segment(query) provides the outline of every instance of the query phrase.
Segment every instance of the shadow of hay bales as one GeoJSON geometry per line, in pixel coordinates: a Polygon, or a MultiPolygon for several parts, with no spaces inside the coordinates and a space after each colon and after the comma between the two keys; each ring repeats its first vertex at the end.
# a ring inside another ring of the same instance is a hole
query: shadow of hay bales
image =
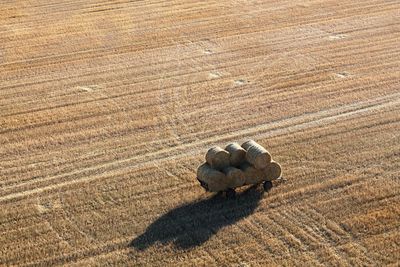
{"type": "Polygon", "coordinates": [[[182,249],[188,249],[202,244],[224,227],[235,223],[253,213],[263,195],[263,191],[257,190],[254,186],[236,195],[236,199],[227,199],[219,195],[215,195],[210,198],[181,206],[170,211],[153,222],[146,230],[143,234],[131,241],[130,246],[142,251],[155,243],[167,244],[173,242],[176,247],[182,249]]]}

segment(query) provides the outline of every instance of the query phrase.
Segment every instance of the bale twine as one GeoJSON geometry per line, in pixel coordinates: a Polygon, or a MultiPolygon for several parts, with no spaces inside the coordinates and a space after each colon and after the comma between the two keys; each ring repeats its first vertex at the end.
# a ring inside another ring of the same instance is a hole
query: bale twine
{"type": "Polygon", "coordinates": [[[249,147],[255,145],[259,145],[258,143],[253,140],[249,140],[247,141],[242,144],[242,148],[245,148],[243,149],[248,150],[249,147]]]}
{"type": "Polygon", "coordinates": [[[225,174],[219,171],[212,168],[208,163],[203,163],[205,164],[200,165],[197,170],[197,178],[207,184],[209,191],[216,192],[222,191],[227,189],[227,178],[225,174]]]}
{"type": "Polygon", "coordinates": [[[226,175],[228,183],[228,188],[235,188],[244,185],[245,181],[245,176],[244,172],[240,169],[233,167],[230,166],[230,167],[225,168],[223,171],[226,175]]]}
{"type": "Polygon", "coordinates": [[[263,170],[265,177],[266,180],[271,181],[277,179],[281,176],[282,172],[282,169],[279,163],[273,161],[269,163],[268,163],[266,167],[263,170]]]}
{"type": "Polygon", "coordinates": [[[245,162],[246,152],[246,150],[241,147],[238,143],[229,143],[225,148],[225,150],[229,152],[230,156],[230,165],[233,166],[238,167],[245,162]]]}
{"type": "Polygon", "coordinates": [[[229,153],[225,150],[218,146],[216,146],[211,148],[207,151],[206,158],[206,162],[213,168],[219,170],[221,170],[229,166],[229,153]]]}
{"type": "Polygon", "coordinates": [[[258,169],[262,169],[266,167],[268,163],[270,163],[272,159],[270,154],[265,148],[258,144],[254,144],[250,146],[249,146],[247,150],[246,156],[246,160],[250,163],[256,168],[258,169]]]}
{"type": "Polygon", "coordinates": [[[250,164],[246,162],[247,163],[242,164],[240,168],[244,173],[245,177],[245,184],[249,185],[252,184],[256,184],[260,183],[265,180],[265,176],[263,172],[263,171],[260,170],[255,168],[255,167],[250,164]]]}

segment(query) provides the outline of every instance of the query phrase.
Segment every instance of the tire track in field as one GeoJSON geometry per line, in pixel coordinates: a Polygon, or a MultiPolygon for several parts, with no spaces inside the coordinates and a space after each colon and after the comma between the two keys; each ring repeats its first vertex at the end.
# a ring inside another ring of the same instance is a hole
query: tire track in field
{"type": "MultiPolygon", "coordinates": [[[[58,256],[41,261],[40,262],[48,264],[54,264],[68,260],[74,260],[83,259],[89,257],[96,257],[100,255],[122,250],[127,249],[127,245],[131,237],[129,238],[121,238],[113,240],[107,241],[106,243],[98,244],[94,247],[84,249],[77,252],[69,253],[63,256],[58,256]]],[[[287,240],[288,236],[286,235],[285,228],[275,222],[274,232],[279,228],[282,235],[277,235],[276,237],[280,242],[281,249],[285,248],[290,245],[293,240],[294,236],[288,239],[287,240]]],[[[299,189],[292,191],[292,193],[287,195],[292,199],[296,199],[298,201],[304,201],[299,199],[299,194],[302,195],[304,190],[299,189]]],[[[281,198],[277,195],[271,196],[263,201],[274,202],[281,198]]],[[[334,182],[339,182],[336,178],[335,181],[326,182],[322,184],[322,188],[328,188],[334,182]]],[[[277,210],[283,205],[288,205],[281,202],[281,204],[273,207],[273,210],[277,210]]],[[[270,223],[275,221],[269,216],[267,217],[263,217],[263,219],[267,219],[270,223]]],[[[313,191],[320,191],[312,187],[308,187],[313,191]]],[[[312,198],[312,194],[305,197],[308,199],[312,198]]],[[[218,211],[213,211],[212,213],[218,214],[218,211]]],[[[270,228],[272,224],[268,224],[270,228]]],[[[157,191],[152,193],[157,194],[157,191]]],[[[275,212],[270,214],[272,215],[276,213],[275,212]]],[[[224,212],[231,212],[228,210],[224,212]]],[[[170,193],[169,191],[164,193],[170,193]]],[[[37,265],[39,262],[36,262],[37,265]]],[[[196,220],[195,218],[192,220],[196,220]]],[[[340,178],[339,181],[340,184],[340,178]]]]}
{"type": "Polygon", "coordinates": [[[181,144],[175,147],[163,149],[158,151],[146,153],[146,154],[106,163],[68,173],[23,183],[9,187],[3,188],[3,194],[0,198],[0,202],[8,201],[14,199],[21,198],[59,188],[85,182],[88,182],[108,177],[111,172],[115,170],[138,169],[145,166],[157,164],[166,161],[180,159],[197,153],[212,143],[220,142],[224,142],[235,139],[239,141],[245,141],[244,135],[248,138],[260,139],[288,134],[308,129],[332,124],[345,118],[356,118],[372,112],[376,112],[380,110],[400,105],[400,93],[392,94],[365,101],[359,102],[345,106],[336,107],[316,112],[279,120],[241,130],[231,133],[211,137],[195,142],[181,144]],[[36,188],[27,189],[17,192],[11,192],[16,188],[29,186],[41,182],[68,178],[69,176],[73,179],[36,188]],[[82,175],[85,177],[74,179],[73,177],[77,175],[82,175]],[[91,172],[102,173],[100,176],[91,172]]]}
{"type": "MultiPolygon", "coordinates": [[[[180,146],[175,147],[178,149],[179,147],[180,146]]],[[[11,188],[12,186],[8,187],[6,188],[11,188]]],[[[17,188],[19,185],[16,185],[17,188]]],[[[109,163],[104,164],[106,165],[109,163]]],[[[184,145],[187,146],[187,145],[188,144],[184,145]]],[[[133,159],[133,158],[134,157],[130,158],[133,159]]],[[[124,160],[122,161],[127,161],[125,160],[124,160]]],[[[302,127],[304,127],[303,125],[302,127]]],[[[129,160],[128,158],[127,160],[129,160]]],[[[28,181],[27,183],[29,183],[28,181]]],[[[32,182],[32,181],[31,180],[31,182],[32,182]]]]}
{"type": "Polygon", "coordinates": [[[346,257],[343,257],[337,249],[334,243],[330,242],[332,238],[336,238],[335,233],[330,232],[328,233],[324,227],[323,223],[320,224],[316,223],[314,219],[306,215],[307,209],[300,209],[294,206],[293,208],[285,212],[285,217],[291,220],[295,226],[295,227],[300,228],[305,231],[306,234],[318,240],[317,244],[323,244],[323,252],[317,252],[318,257],[322,260],[324,264],[328,262],[333,259],[336,262],[340,262],[341,265],[348,265],[350,264],[346,261],[346,257]]]}
{"type": "MultiPolygon", "coordinates": [[[[378,84],[373,84],[375,85],[373,86],[365,87],[363,87],[365,90],[371,88],[373,88],[375,86],[378,86],[378,84]]],[[[205,107],[203,108],[202,106],[202,110],[204,110],[201,112],[206,112],[207,111],[205,107]]],[[[203,135],[205,135],[203,131],[202,134],[203,135]]],[[[196,136],[198,135],[196,134],[195,134],[196,136]]],[[[128,147],[125,148],[128,149],[128,147]]],[[[282,102],[284,101],[279,101],[282,102]]],[[[383,86],[383,83],[382,84],[383,86]]]]}
{"type": "Polygon", "coordinates": [[[335,252],[337,256],[345,261],[346,265],[351,265],[351,262],[348,261],[350,255],[344,251],[341,251],[338,247],[337,242],[344,241],[341,245],[349,243],[353,244],[353,249],[357,250],[357,255],[364,257],[361,258],[362,262],[367,263],[372,266],[373,260],[366,254],[364,252],[366,248],[364,247],[337,223],[323,215],[310,205],[306,208],[296,209],[298,215],[303,216],[307,220],[309,225],[311,224],[314,229],[318,229],[320,231],[319,235],[323,238],[322,243],[326,242],[328,246],[335,252]]]}

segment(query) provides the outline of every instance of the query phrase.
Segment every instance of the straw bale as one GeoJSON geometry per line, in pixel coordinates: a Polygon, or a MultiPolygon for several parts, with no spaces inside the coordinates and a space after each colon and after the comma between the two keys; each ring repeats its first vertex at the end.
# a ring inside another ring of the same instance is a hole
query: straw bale
{"type": "Polygon", "coordinates": [[[242,148],[245,148],[243,149],[248,150],[249,147],[255,145],[259,145],[258,143],[253,140],[249,140],[247,141],[242,144],[242,148]]]}
{"type": "Polygon", "coordinates": [[[227,189],[227,178],[225,174],[219,171],[212,168],[208,163],[204,163],[198,167],[197,174],[197,178],[202,181],[205,182],[208,186],[209,191],[218,192],[218,191],[222,191],[227,189]]]}
{"type": "Polygon", "coordinates": [[[265,180],[265,176],[263,172],[263,171],[260,170],[255,168],[255,167],[250,164],[246,162],[247,163],[242,164],[240,168],[244,173],[245,177],[245,184],[256,184],[260,183],[265,180]]]}
{"type": "Polygon", "coordinates": [[[230,156],[230,165],[233,166],[238,167],[245,162],[246,152],[246,150],[241,147],[238,143],[231,143],[226,146],[225,150],[229,152],[230,156]]]}
{"type": "Polygon", "coordinates": [[[271,162],[272,158],[269,152],[263,147],[260,145],[256,144],[249,147],[248,147],[246,155],[246,160],[250,163],[256,168],[258,169],[262,169],[266,167],[268,165],[267,164],[271,162]]]}
{"type": "Polygon", "coordinates": [[[229,152],[228,152],[220,147],[216,146],[211,148],[207,151],[206,158],[206,162],[213,168],[219,170],[221,170],[229,166],[229,156],[230,158],[229,152]]]}
{"type": "Polygon", "coordinates": [[[271,181],[277,179],[281,176],[282,172],[282,169],[279,163],[273,161],[269,163],[268,163],[266,167],[263,170],[266,180],[271,181]]]}
{"type": "Polygon", "coordinates": [[[232,166],[226,168],[222,171],[226,174],[228,185],[227,183],[228,188],[235,188],[244,185],[245,181],[245,176],[244,172],[240,169],[233,167],[230,167],[232,166]]]}

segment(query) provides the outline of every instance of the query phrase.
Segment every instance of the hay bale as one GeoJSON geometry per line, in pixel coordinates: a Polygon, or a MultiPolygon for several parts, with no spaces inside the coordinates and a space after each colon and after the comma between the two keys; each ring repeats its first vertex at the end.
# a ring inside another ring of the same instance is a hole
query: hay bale
{"type": "Polygon", "coordinates": [[[240,168],[244,173],[245,177],[245,184],[248,185],[252,184],[256,184],[260,183],[265,180],[265,176],[264,172],[256,168],[250,164],[246,162],[247,163],[242,164],[240,168]]]}
{"type": "Polygon", "coordinates": [[[247,150],[246,156],[246,160],[258,169],[262,169],[266,167],[268,163],[270,163],[272,159],[271,155],[270,154],[265,148],[253,141],[251,145],[246,144],[247,150]]]}
{"type": "Polygon", "coordinates": [[[241,147],[238,143],[229,143],[225,148],[225,150],[229,152],[230,158],[230,165],[233,166],[238,167],[245,162],[246,150],[241,147]]]}
{"type": "Polygon", "coordinates": [[[265,177],[266,180],[271,181],[277,179],[281,176],[282,172],[282,169],[279,163],[273,161],[269,163],[268,163],[266,167],[263,170],[265,177]]]}
{"type": "Polygon", "coordinates": [[[227,183],[228,188],[235,188],[244,185],[245,181],[245,176],[244,172],[240,169],[233,167],[230,166],[230,167],[225,168],[223,171],[225,174],[227,178],[227,183]]]}
{"type": "Polygon", "coordinates": [[[229,160],[230,156],[228,152],[220,147],[216,146],[211,148],[207,151],[206,158],[206,162],[213,168],[218,170],[222,170],[227,167],[229,166],[229,160]]]}
{"type": "Polygon", "coordinates": [[[249,147],[255,145],[259,145],[258,143],[253,140],[249,140],[247,141],[242,144],[242,148],[245,148],[243,149],[248,150],[249,147]]]}
{"type": "Polygon", "coordinates": [[[208,163],[203,163],[205,164],[200,165],[197,170],[197,179],[207,184],[209,191],[216,192],[223,191],[227,189],[227,178],[225,174],[219,171],[212,168],[208,163]]]}

